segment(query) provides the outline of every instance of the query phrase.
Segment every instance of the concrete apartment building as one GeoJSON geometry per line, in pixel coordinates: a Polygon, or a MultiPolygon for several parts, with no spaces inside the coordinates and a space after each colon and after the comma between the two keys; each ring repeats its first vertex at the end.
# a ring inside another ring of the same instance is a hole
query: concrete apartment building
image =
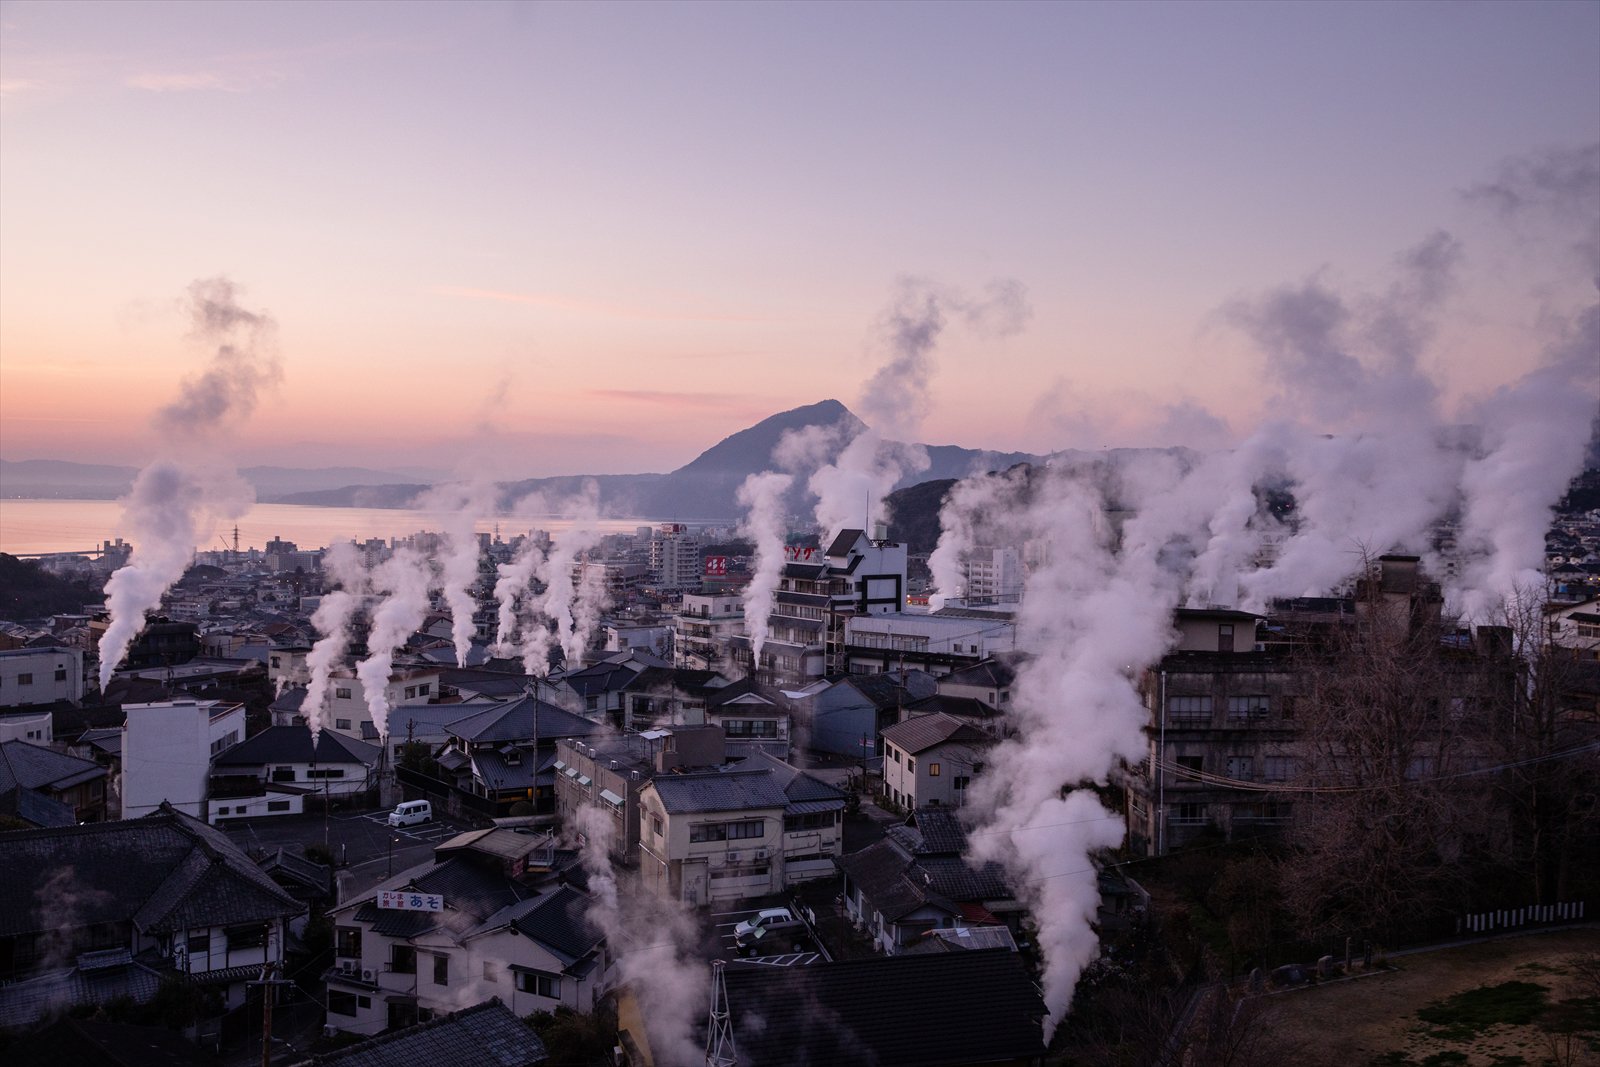
{"type": "Polygon", "coordinates": [[[657,529],[649,544],[651,581],[658,588],[664,590],[698,590],[703,576],[703,543],[698,533],[680,523],[663,523],[657,529]]]}
{"type": "Polygon", "coordinates": [[[855,615],[846,619],[842,636],[844,668],[848,673],[881,673],[889,670],[920,669],[936,675],[950,674],[994,656],[1014,652],[1016,645],[1016,626],[1012,614],[947,607],[931,613],[905,613],[855,615]]]}
{"type": "Polygon", "coordinates": [[[732,660],[739,669],[767,685],[796,689],[828,674],[845,670],[845,623],[852,617],[896,613],[905,605],[907,556],[906,545],[889,541],[881,526],[873,539],[859,529],[842,529],[824,551],[791,548],[782,573],[760,665],[754,662],[752,646],[747,638],[736,638],[730,645],[732,660]]]}
{"type": "Polygon", "coordinates": [[[210,700],[187,700],[124,705],[126,719],[122,729],[122,819],[138,818],[158,810],[164,802],[180,812],[202,820],[208,819],[207,798],[212,759],[245,737],[245,709],[242,704],[210,700]]]}
{"type": "Polygon", "coordinates": [[[25,707],[31,705],[51,704],[60,701],[77,704],[82,701],[84,690],[83,652],[78,649],[52,645],[41,647],[27,647],[0,651],[0,707],[25,707]]]}
{"type": "Polygon", "coordinates": [[[700,670],[715,670],[725,661],[729,641],[743,631],[744,612],[742,595],[726,593],[684,593],[679,613],[673,619],[674,640],[673,644],[674,666],[700,670]]]}

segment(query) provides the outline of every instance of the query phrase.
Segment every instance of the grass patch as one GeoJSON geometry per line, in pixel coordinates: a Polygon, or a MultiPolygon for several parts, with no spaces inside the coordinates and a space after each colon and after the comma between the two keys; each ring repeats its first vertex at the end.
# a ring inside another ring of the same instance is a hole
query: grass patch
{"type": "Polygon", "coordinates": [[[1528,1062],[1523,1056],[1515,1054],[1509,1055],[1497,1054],[1490,1063],[1488,1067],[1528,1067],[1528,1062]]]}
{"type": "Polygon", "coordinates": [[[1514,969],[1518,973],[1545,975],[1564,975],[1568,973],[1567,968],[1554,966],[1540,961],[1532,961],[1519,965],[1514,969]]]}
{"type": "Polygon", "coordinates": [[[1430,1037],[1453,1041],[1467,1041],[1499,1024],[1518,1026],[1532,1023],[1547,1008],[1548,988],[1540,984],[1520,981],[1511,981],[1466,991],[1425,1006],[1416,1013],[1418,1017],[1435,1028],[1430,1037]]]}
{"type": "Polygon", "coordinates": [[[1570,1033],[1600,1031],[1600,997],[1591,996],[1564,1000],[1550,1008],[1541,1024],[1546,1030],[1557,1033],[1570,1033]]]}
{"type": "Polygon", "coordinates": [[[1422,1061],[1421,1067],[1457,1067],[1469,1063],[1469,1057],[1464,1053],[1456,1051],[1445,1051],[1430,1055],[1422,1061]]]}

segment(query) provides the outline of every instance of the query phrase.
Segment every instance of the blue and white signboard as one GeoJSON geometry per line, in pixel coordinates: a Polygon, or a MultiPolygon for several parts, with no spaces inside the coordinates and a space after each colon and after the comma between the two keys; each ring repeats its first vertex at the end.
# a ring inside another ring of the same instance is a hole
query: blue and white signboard
{"type": "Polygon", "coordinates": [[[377,895],[377,907],[385,909],[443,912],[443,895],[421,893],[413,891],[379,891],[377,895]]]}

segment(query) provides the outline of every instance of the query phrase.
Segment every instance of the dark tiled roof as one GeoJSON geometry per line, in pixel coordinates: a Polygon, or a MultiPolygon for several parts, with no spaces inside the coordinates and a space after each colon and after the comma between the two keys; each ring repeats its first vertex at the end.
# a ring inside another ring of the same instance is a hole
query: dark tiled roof
{"type": "Polygon", "coordinates": [[[958,953],[884,957],[788,968],[731,966],[726,970],[728,1001],[741,1061],[757,1064],[871,1064],[875,1067],[940,1067],[944,1065],[1006,1062],[1044,1055],[1041,1019],[1047,1014],[1040,994],[1014,952],[991,950],[958,953]]]}
{"type": "Polygon", "coordinates": [[[533,1067],[546,1061],[548,1053],[538,1035],[495,998],[482,1004],[366,1041],[313,1059],[315,1064],[342,1067],[441,1067],[459,1065],[478,1067],[533,1067]]]}
{"type": "Polygon", "coordinates": [[[982,700],[972,697],[944,695],[936,694],[905,704],[905,710],[910,713],[922,715],[940,712],[962,718],[982,720],[992,719],[1001,714],[995,707],[982,700]]]}
{"type": "Polygon", "coordinates": [[[823,555],[830,557],[842,557],[853,548],[859,539],[865,536],[865,531],[858,529],[841,529],[823,555]]]}
{"type": "Polygon", "coordinates": [[[850,675],[842,680],[842,684],[849,684],[880,709],[898,707],[914,698],[906,687],[902,685],[894,674],[888,673],[868,675],[850,675]]]}
{"type": "Polygon", "coordinates": [[[509,763],[502,753],[489,749],[479,749],[471,756],[479,775],[488,789],[500,791],[531,788],[536,784],[539,770],[539,762],[534,753],[521,752],[515,764],[509,763]]]}
{"type": "Polygon", "coordinates": [[[130,960],[121,966],[87,969],[79,967],[0,987],[0,1029],[18,1029],[32,1024],[47,1012],[58,1010],[63,1005],[93,1005],[128,999],[140,1004],[147,1004],[155,997],[162,980],[162,974],[138,962],[130,960]]]}
{"type": "Polygon", "coordinates": [[[6,1051],[11,1067],[153,1067],[208,1067],[215,1062],[212,1057],[177,1032],[156,1026],[140,1026],[81,1019],[61,1019],[52,1025],[21,1040],[6,1051]]]}
{"type": "Polygon", "coordinates": [[[882,735],[886,741],[913,755],[945,742],[982,742],[990,740],[981,730],[962,720],[941,712],[915,716],[883,729],[882,735]]]}
{"type": "Polygon", "coordinates": [[[556,706],[529,696],[496,704],[451,723],[446,729],[451,734],[473,742],[515,741],[592,735],[603,730],[600,725],[556,706]]]}
{"type": "Polygon", "coordinates": [[[952,684],[999,689],[1009,686],[1014,681],[1015,673],[1011,666],[999,660],[989,659],[946,675],[941,681],[952,684]]]}
{"type": "Polygon", "coordinates": [[[194,818],[168,808],[142,819],[0,833],[0,869],[9,873],[0,880],[0,936],[54,929],[69,921],[74,926],[131,921],[150,932],[167,932],[195,919],[214,918],[220,923],[242,923],[299,914],[306,909],[278,886],[221,833],[194,818]],[[40,902],[52,901],[51,880],[65,877],[73,888],[73,907],[70,917],[40,902]]]}
{"type": "Polygon", "coordinates": [[[743,764],[741,768],[765,768],[780,785],[788,802],[792,804],[811,802],[845,801],[846,795],[843,791],[767,753],[757,753],[743,764]]]}
{"type": "Polygon", "coordinates": [[[67,827],[77,824],[76,808],[35,790],[25,789],[19,785],[0,793],[0,814],[11,815],[38,827],[67,827]]]}
{"type": "Polygon", "coordinates": [[[551,950],[568,966],[595,950],[605,936],[587,920],[589,901],[585,895],[568,886],[562,886],[544,895],[536,901],[533,907],[512,922],[512,926],[521,933],[551,950]]]}
{"type": "Polygon", "coordinates": [[[686,813],[747,810],[769,808],[784,808],[788,801],[781,784],[769,773],[763,770],[718,772],[658,776],[651,781],[667,811],[673,813],[686,813]]]}
{"type": "Polygon", "coordinates": [[[11,740],[0,743],[0,792],[19,785],[26,789],[66,789],[84,782],[105,777],[105,770],[93,761],[66,755],[20,740],[11,740]]]}
{"type": "Polygon", "coordinates": [[[219,755],[213,762],[218,766],[262,766],[274,763],[291,763],[329,765],[344,764],[375,765],[381,753],[377,747],[328,729],[320,731],[314,749],[309,727],[304,724],[270,727],[240,742],[219,755]]]}
{"type": "Polygon", "coordinates": [[[772,690],[761,685],[752,678],[748,677],[708,692],[706,701],[708,709],[717,709],[742,697],[754,695],[769,704],[777,705],[779,701],[772,690]]]}

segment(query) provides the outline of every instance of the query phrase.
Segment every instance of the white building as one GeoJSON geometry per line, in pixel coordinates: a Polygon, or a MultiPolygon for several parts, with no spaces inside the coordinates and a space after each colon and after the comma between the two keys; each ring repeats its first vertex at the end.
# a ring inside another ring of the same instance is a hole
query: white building
{"type": "Polygon", "coordinates": [[[903,613],[852,616],[844,621],[845,666],[848,673],[874,673],[916,667],[937,675],[948,674],[999,654],[1012,652],[1016,646],[1016,624],[1009,614],[951,607],[929,614],[903,613]]]}
{"type": "Polygon", "coordinates": [[[19,712],[0,715],[0,743],[16,740],[44,746],[50,745],[53,740],[53,716],[49,710],[19,712]]]}
{"type": "MultiPolygon", "coordinates": [[[[330,688],[325,720],[335,731],[358,740],[371,734],[374,728],[362,682],[352,670],[335,671],[330,688]]],[[[437,700],[440,686],[440,672],[438,668],[398,668],[393,671],[386,687],[386,695],[393,722],[392,709],[401,704],[425,703],[437,700]]],[[[310,710],[302,708],[302,715],[310,710]]]]}
{"type": "Polygon", "coordinates": [[[673,620],[674,638],[674,665],[681,668],[715,671],[726,657],[728,641],[742,631],[744,616],[742,595],[723,593],[685,593],[680,610],[673,620]]]}
{"type": "Polygon", "coordinates": [[[973,549],[964,562],[965,581],[962,596],[969,606],[984,604],[1020,604],[1024,575],[1020,554],[1013,548],[991,548],[973,549]]]}
{"type": "Polygon", "coordinates": [[[154,811],[165,801],[179,811],[203,820],[207,817],[206,802],[212,758],[244,739],[246,710],[242,704],[208,700],[179,700],[168,702],[123,705],[126,716],[122,736],[122,818],[135,819],[154,811]]]}
{"type": "Polygon", "coordinates": [[[650,544],[650,572],[652,581],[661,589],[699,589],[702,577],[702,543],[700,537],[687,526],[676,523],[662,523],[650,544]]]}
{"type": "Polygon", "coordinates": [[[976,726],[944,713],[910,717],[882,731],[884,753],[883,776],[884,789],[894,803],[912,810],[927,806],[960,807],[965,805],[973,776],[982,769],[985,751],[996,741],[976,726]]]}
{"type": "Polygon", "coordinates": [[[646,890],[696,907],[718,901],[776,894],[799,882],[833,875],[835,858],[842,855],[842,816],[846,796],[839,790],[776,759],[759,753],[725,771],[660,775],[640,788],[640,876],[646,890]]]}
{"type": "Polygon", "coordinates": [[[46,646],[0,651],[0,706],[24,706],[65,701],[75,704],[81,702],[84,690],[83,657],[81,650],[59,646],[46,646]]]}

